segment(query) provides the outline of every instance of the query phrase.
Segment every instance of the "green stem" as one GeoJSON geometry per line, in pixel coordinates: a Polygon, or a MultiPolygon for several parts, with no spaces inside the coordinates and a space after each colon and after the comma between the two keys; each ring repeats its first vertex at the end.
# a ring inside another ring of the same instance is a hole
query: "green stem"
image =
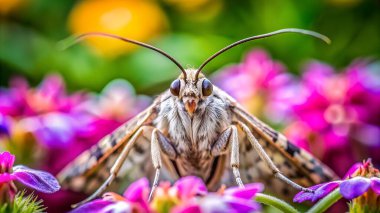
{"type": "Polygon", "coordinates": [[[267,205],[272,206],[280,210],[285,213],[299,213],[294,207],[284,201],[272,196],[260,193],[257,193],[255,197],[255,200],[260,203],[267,205]]]}
{"type": "Polygon", "coordinates": [[[311,208],[306,212],[309,213],[321,213],[325,211],[332,205],[338,201],[342,196],[340,193],[339,188],[336,189],[318,202],[311,208]]]}

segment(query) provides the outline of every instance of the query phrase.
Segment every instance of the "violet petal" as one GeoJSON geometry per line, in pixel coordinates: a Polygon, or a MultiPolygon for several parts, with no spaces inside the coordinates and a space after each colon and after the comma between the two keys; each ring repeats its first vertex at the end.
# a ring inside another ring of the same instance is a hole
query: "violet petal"
{"type": "Polygon", "coordinates": [[[148,194],[144,192],[146,191],[149,192],[149,182],[147,178],[140,178],[140,179],[132,183],[127,189],[124,193],[123,196],[129,201],[136,202],[147,201],[148,197],[148,194]]]}
{"type": "Polygon", "coordinates": [[[349,179],[342,182],[340,186],[340,192],[344,198],[351,200],[361,195],[367,191],[370,186],[371,182],[369,179],[362,177],[354,177],[356,178],[349,179]]]}
{"type": "Polygon", "coordinates": [[[224,193],[227,195],[231,195],[231,196],[240,198],[245,199],[250,199],[255,196],[256,193],[263,191],[264,187],[263,184],[259,183],[253,183],[251,184],[246,184],[244,188],[237,187],[233,187],[226,189],[224,193]]]}
{"type": "MultiPolygon", "coordinates": [[[[314,193],[302,191],[299,191],[301,192],[297,193],[293,199],[293,202],[299,203],[303,202],[307,200],[312,200],[312,199],[314,195],[314,193]]],[[[319,185],[315,185],[308,188],[308,189],[315,190],[316,190],[324,185],[325,184],[317,184],[319,185]]]]}
{"type": "Polygon", "coordinates": [[[324,184],[316,190],[315,191],[313,197],[311,201],[314,202],[324,197],[338,187],[340,183],[340,181],[332,181],[334,182],[329,182],[325,184],[324,184]]]}
{"type": "Polygon", "coordinates": [[[372,177],[374,178],[371,178],[371,187],[372,189],[376,194],[380,195],[380,178],[376,177],[372,177]]]}
{"type": "Polygon", "coordinates": [[[202,213],[238,213],[232,209],[228,204],[226,199],[223,197],[213,194],[208,194],[210,195],[204,197],[200,199],[197,203],[200,207],[202,213]]]}
{"type": "Polygon", "coordinates": [[[4,135],[9,136],[10,134],[10,125],[8,120],[5,116],[0,113],[0,136],[4,135]]]}
{"type": "Polygon", "coordinates": [[[262,208],[261,207],[258,203],[253,200],[241,199],[239,198],[225,197],[226,203],[228,203],[229,207],[236,212],[249,212],[258,211],[262,208]]]}
{"type": "Polygon", "coordinates": [[[144,212],[148,212],[141,209],[137,210],[136,208],[135,212],[131,204],[127,202],[121,201],[118,202],[115,202],[109,205],[104,207],[102,211],[102,213],[104,212],[117,213],[126,213],[139,212],[143,213],[144,212]]]}
{"type": "MultiPolygon", "coordinates": [[[[105,213],[107,211],[102,211],[105,210],[103,209],[110,205],[114,203],[110,201],[106,201],[101,199],[98,199],[91,202],[85,204],[69,212],[72,213],[97,213],[101,212],[105,213]]],[[[110,210],[109,212],[111,212],[110,210]]]]}
{"type": "Polygon", "coordinates": [[[11,175],[15,176],[15,180],[17,180],[27,186],[41,192],[48,193],[53,193],[59,190],[60,186],[58,182],[55,178],[54,176],[47,172],[36,170],[27,167],[25,166],[19,165],[14,167],[14,173],[11,175]]]}

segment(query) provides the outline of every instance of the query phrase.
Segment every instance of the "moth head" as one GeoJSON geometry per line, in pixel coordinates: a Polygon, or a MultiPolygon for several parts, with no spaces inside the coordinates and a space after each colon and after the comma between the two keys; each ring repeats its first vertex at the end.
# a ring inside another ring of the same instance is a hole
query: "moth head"
{"type": "Polygon", "coordinates": [[[213,93],[213,85],[201,72],[206,65],[221,54],[234,47],[250,41],[285,33],[294,33],[303,34],[315,37],[324,41],[330,44],[330,40],[325,36],[315,32],[301,29],[291,28],[278,30],[273,32],[255,36],[248,37],[235,42],[223,48],[211,56],[200,65],[198,69],[184,69],[182,65],[169,54],[158,48],[145,43],[130,39],[119,36],[106,33],[93,32],[87,33],[77,36],[74,40],[70,37],[66,48],[86,37],[93,36],[100,36],[112,38],[137,45],[154,51],[160,54],[170,60],[179,68],[182,73],[179,78],[173,81],[170,87],[171,95],[178,97],[180,101],[182,101],[186,109],[191,116],[194,113],[198,106],[199,102],[205,99],[213,93]]]}
{"type": "Polygon", "coordinates": [[[205,99],[213,93],[213,86],[210,80],[207,79],[202,73],[198,73],[196,69],[186,69],[185,72],[180,75],[177,79],[172,82],[170,86],[170,90],[173,96],[177,96],[184,105],[187,112],[191,115],[194,113],[198,106],[199,102],[205,99]]]}

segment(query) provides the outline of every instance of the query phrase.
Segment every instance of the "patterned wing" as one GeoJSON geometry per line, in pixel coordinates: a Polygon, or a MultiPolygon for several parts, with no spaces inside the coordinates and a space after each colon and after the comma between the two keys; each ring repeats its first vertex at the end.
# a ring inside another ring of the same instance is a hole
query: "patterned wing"
{"type": "MultiPolygon", "coordinates": [[[[293,144],[283,135],[277,132],[255,117],[251,115],[231,97],[227,94],[219,89],[217,89],[217,93],[222,96],[226,97],[230,105],[233,116],[233,120],[242,122],[246,124],[274,163],[284,175],[293,181],[305,187],[338,178],[334,172],[309,153],[293,144]]],[[[270,192],[287,196],[294,193],[294,189],[274,177],[272,172],[261,159],[253,148],[244,133],[239,132],[239,137],[240,145],[239,149],[240,155],[240,170],[243,181],[248,182],[260,181],[266,183],[266,187],[270,192]]],[[[226,181],[227,183],[233,181],[231,175],[228,175],[227,179],[232,179],[226,181]]]]}
{"type": "MultiPolygon", "coordinates": [[[[104,181],[108,177],[110,169],[113,165],[120,153],[123,147],[127,144],[129,140],[136,132],[140,128],[145,125],[151,125],[152,120],[157,116],[157,111],[160,103],[169,97],[166,92],[164,94],[158,97],[151,106],[106,136],[88,150],[79,155],[76,159],[69,164],[57,175],[58,179],[64,188],[76,191],[82,191],[87,193],[91,193],[97,189],[104,181]]],[[[150,157],[150,144],[145,137],[140,137],[130,152],[119,174],[128,172],[134,175],[133,169],[140,166],[140,170],[148,170],[149,164],[143,162],[150,162],[150,160],[145,160],[150,157]]]]}

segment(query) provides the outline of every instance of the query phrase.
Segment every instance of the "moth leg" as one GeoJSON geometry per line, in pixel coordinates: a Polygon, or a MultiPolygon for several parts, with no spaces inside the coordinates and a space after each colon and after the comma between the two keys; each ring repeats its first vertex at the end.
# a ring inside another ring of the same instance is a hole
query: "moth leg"
{"type": "Polygon", "coordinates": [[[216,156],[224,153],[228,150],[230,142],[231,144],[230,152],[231,154],[230,164],[232,168],[233,174],[235,178],[236,182],[240,187],[244,187],[244,185],[241,179],[239,169],[239,148],[238,135],[237,128],[234,124],[221,133],[217,141],[213,144],[211,152],[213,156],[216,156]]]}
{"type": "Polygon", "coordinates": [[[277,167],[266,153],[263,148],[254,136],[249,128],[245,124],[241,122],[237,122],[238,124],[246,135],[249,141],[253,147],[257,152],[259,156],[267,165],[272,171],[275,177],[279,179],[298,190],[303,191],[310,192],[314,192],[314,191],[301,186],[298,184],[292,181],[282,174],[277,167]]]}
{"type": "Polygon", "coordinates": [[[133,147],[138,138],[144,130],[144,127],[141,127],[132,137],[126,144],[119,156],[116,160],[110,171],[110,174],[106,181],[91,195],[84,200],[71,206],[74,208],[81,205],[94,199],[104,192],[106,189],[113,181],[116,177],[121,167],[125,161],[130,151],[133,147]]]}
{"type": "Polygon", "coordinates": [[[169,139],[164,136],[158,129],[154,129],[152,132],[151,141],[151,153],[153,165],[156,171],[153,183],[150,194],[149,195],[149,199],[147,200],[151,200],[151,199],[156,188],[157,188],[160,174],[160,170],[162,166],[161,157],[161,151],[162,151],[171,159],[175,159],[177,155],[177,153],[169,139]]]}

